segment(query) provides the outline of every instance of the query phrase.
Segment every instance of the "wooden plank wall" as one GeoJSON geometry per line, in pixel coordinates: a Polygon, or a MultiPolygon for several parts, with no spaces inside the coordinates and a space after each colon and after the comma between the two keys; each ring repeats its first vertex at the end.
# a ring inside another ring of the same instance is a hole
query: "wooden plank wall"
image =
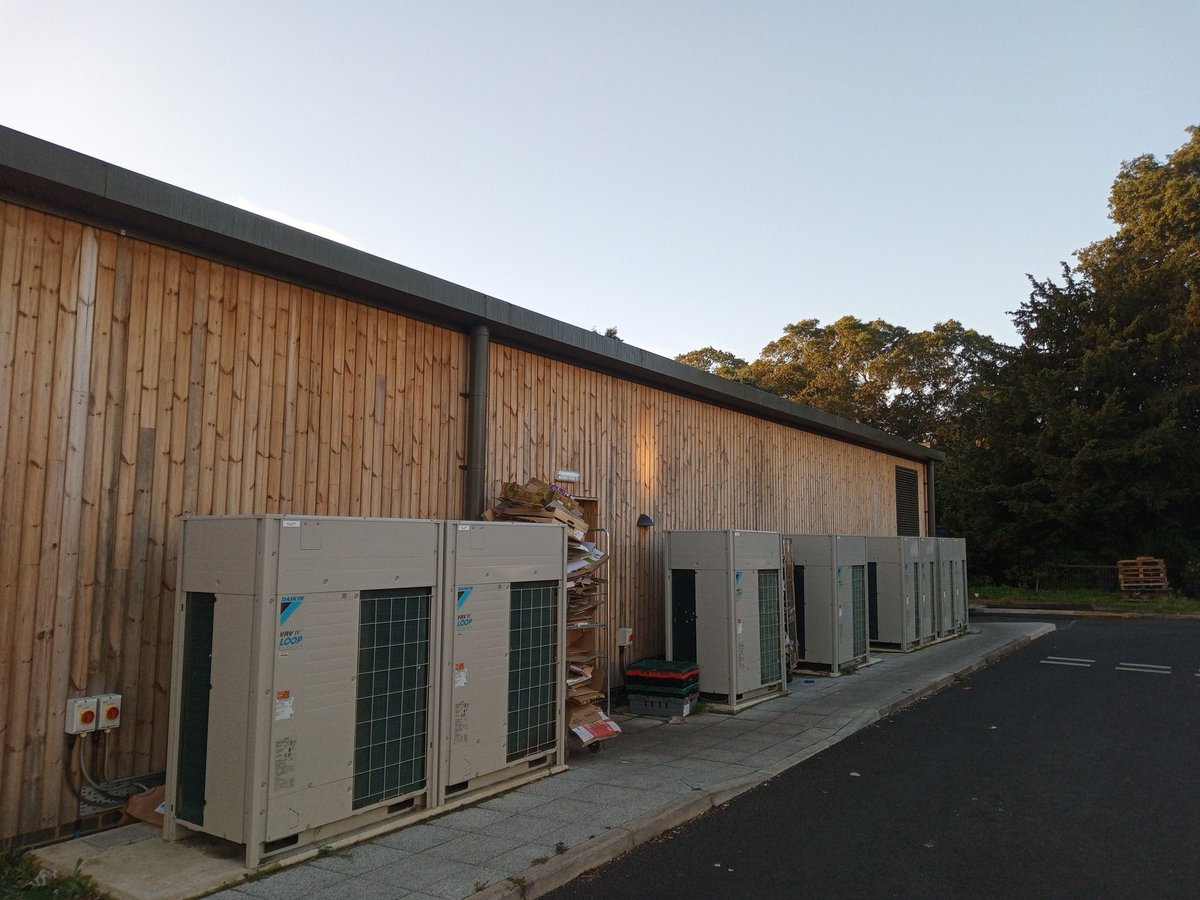
{"type": "MultiPolygon", "coordinates": [[[[279,513],[457,518],[462,510],[468,340],[465,335],[240,269],[8,203],[0,205],[0,546],[0,839],[52,833],[75,820],[78,809],[62,778],[65,765],[78,783],[78,749],[69,754],[62,724],[66,697],[112,691],[124,694],[123,725],[113,734],[108,774],[116,778],[164,768],[179,516],[183,514],[279,513]]],[[[575,492],[597,498],[611,553],[611,622],[636,628],[638,656],[662,651],[663,531],[673,528],[735,528],[887,534],[895,532],[894,465],[904,461],[501,345],[492,345],[488,483],[494,492],[503,480],[545,477],[562,467],[583,473],[575,492]],[[643,511],[656,522],[648,531],[633,524],[643,511]]],[[[84,749],[97,768],[105,756],[90,742],[84,749]]]]}
{"type": "Polygon", "coordinates": [[[467,341],[462,334],[11,204],[0,205],[0,540],[0,841],[72,823],[78,810],[61,777],[67,755],[63,718],[66,697],[117,690],[124,695],[123,725],[113,733],[109,774],[122,777],[164,768],[179,515],[263,512],[457,518],[461,503],[467,341]]]}
{"type": "Polygon", "coordinates": [[[634,627],[635,643],[630,660],[664,651],[664,532],[669,529],[746,529],[801,533],[896,534],[895,465],[911,466],[919,471],[922,507],[925,503],[925,469],[911,461],[830,439],[519,350],[492,344],[487,481],[496,490],[504,480],[547,479],[558,469],[577,470],[583,479],[564,488],[599,501],[599,526],[607,528],[610,551],[610,658],[616,661],[615,627],[634,627]],[[654,527],[640,530],[635,523],[642,512],[653,518],[654,527]]]}

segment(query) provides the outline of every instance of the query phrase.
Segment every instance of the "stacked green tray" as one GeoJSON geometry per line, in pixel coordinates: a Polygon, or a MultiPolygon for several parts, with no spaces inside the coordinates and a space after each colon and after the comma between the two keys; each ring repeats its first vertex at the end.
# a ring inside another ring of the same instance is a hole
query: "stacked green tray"
{"type": "Polygon", "coordinates": [[[699,669],[697,663],[693,661],[653,659],[643,659],[628,665],[625,670],[626,683],[630,692],[640,690],[644,687],[698,689],[699,669]]]}

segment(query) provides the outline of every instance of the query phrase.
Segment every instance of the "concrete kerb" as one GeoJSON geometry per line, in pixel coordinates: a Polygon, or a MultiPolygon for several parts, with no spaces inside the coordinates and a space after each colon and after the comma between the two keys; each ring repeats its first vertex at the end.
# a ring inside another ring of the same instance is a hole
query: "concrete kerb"
{"type": "Polygon", "coordinates": [[[569,850],[561,856],[529,869],[503,884],[493,885],[472,896],[472,900],[505,900],[516,897],[533,900],[618,857],[716,808],[757,787],[848,737],[909,705],[943,690],[960,678],[982,669],[1027,646],[1034,640],[1054,631],[1054,624],[1044,623],[1034,634],[1024,636],[875,710],[866,710],[827,738],[760,771],[698,790],[636,820],[569,850]]]}
{"type": "Polygon", "coordinates": [[[972,615],[1025,616],[1041,618],[1046,617],[1142,619],[1175,619],[1196,620],[1200,619],[1200,614],[1192,613],[1146,612],[1131,610],[1085,610],[979,606],[972,605],[970,609],[972,615]]]}

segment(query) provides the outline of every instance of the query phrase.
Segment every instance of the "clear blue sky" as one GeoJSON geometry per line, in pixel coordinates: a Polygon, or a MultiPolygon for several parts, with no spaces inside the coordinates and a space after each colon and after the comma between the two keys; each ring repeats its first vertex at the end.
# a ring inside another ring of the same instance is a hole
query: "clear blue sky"
{"type": "Polygon", "coordinates": [[[951,317],[1003,341],[1016,341],[1008,312],[1028,296],[1025,272],[1048,277],[1080,247],[1109,233],[1107,192],[1122,161],[1147,152],[1163,156],[1184,142],[1186,125],[1200,123],[1200,3],[1075,0],[1048,2],[500,2],[76,2],[72,0],[0,0],[0,123],[203,194],[323,231],[367,251],[587,328],[615,326],[628,342],[668,356],[711,344],[751,359],[791,321],[856,315],[922,329],[951,317]]]}

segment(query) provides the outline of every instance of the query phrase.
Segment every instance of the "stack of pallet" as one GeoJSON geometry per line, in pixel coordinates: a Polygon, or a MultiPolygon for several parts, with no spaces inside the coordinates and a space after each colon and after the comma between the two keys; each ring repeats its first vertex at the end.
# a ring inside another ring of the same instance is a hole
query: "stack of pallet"
{"type": "Polygon", "coordinates": [[[566,645],[567,665],[567,727],[586,745],[620,734],[619,728],[599,706],[606,699],[607,684],[606,625],[603,609],[605,598],[605,581],[598,572],[608,560],[604,550],[586,538],[590,528],[578,503],[562,489],[537,479],[531,479],[525,483],[507,482],[492,509],[484,513],[484,519],[558,523],[566,526],[568,549],[566,573],[567,597],[566,645]]]}
{"type": "Polygon", "coordinates": [[[699,669],[697,663],[690,661],[669,661],[661,659],[643,659],[628,666],[625,671],[626,681],[626,690],[631,713],[665,717],[686,716],[691,712],[699,698],[699,669]]]}
{"type": "Polygon", "coordinates": [[[1118,560],[1119,585],[1123,597],[1130,599],[1150,598],[1166,594],[1169,590],[1164,560],[1147,556],[1139,556],[1134,559],[1118,560]]]}

